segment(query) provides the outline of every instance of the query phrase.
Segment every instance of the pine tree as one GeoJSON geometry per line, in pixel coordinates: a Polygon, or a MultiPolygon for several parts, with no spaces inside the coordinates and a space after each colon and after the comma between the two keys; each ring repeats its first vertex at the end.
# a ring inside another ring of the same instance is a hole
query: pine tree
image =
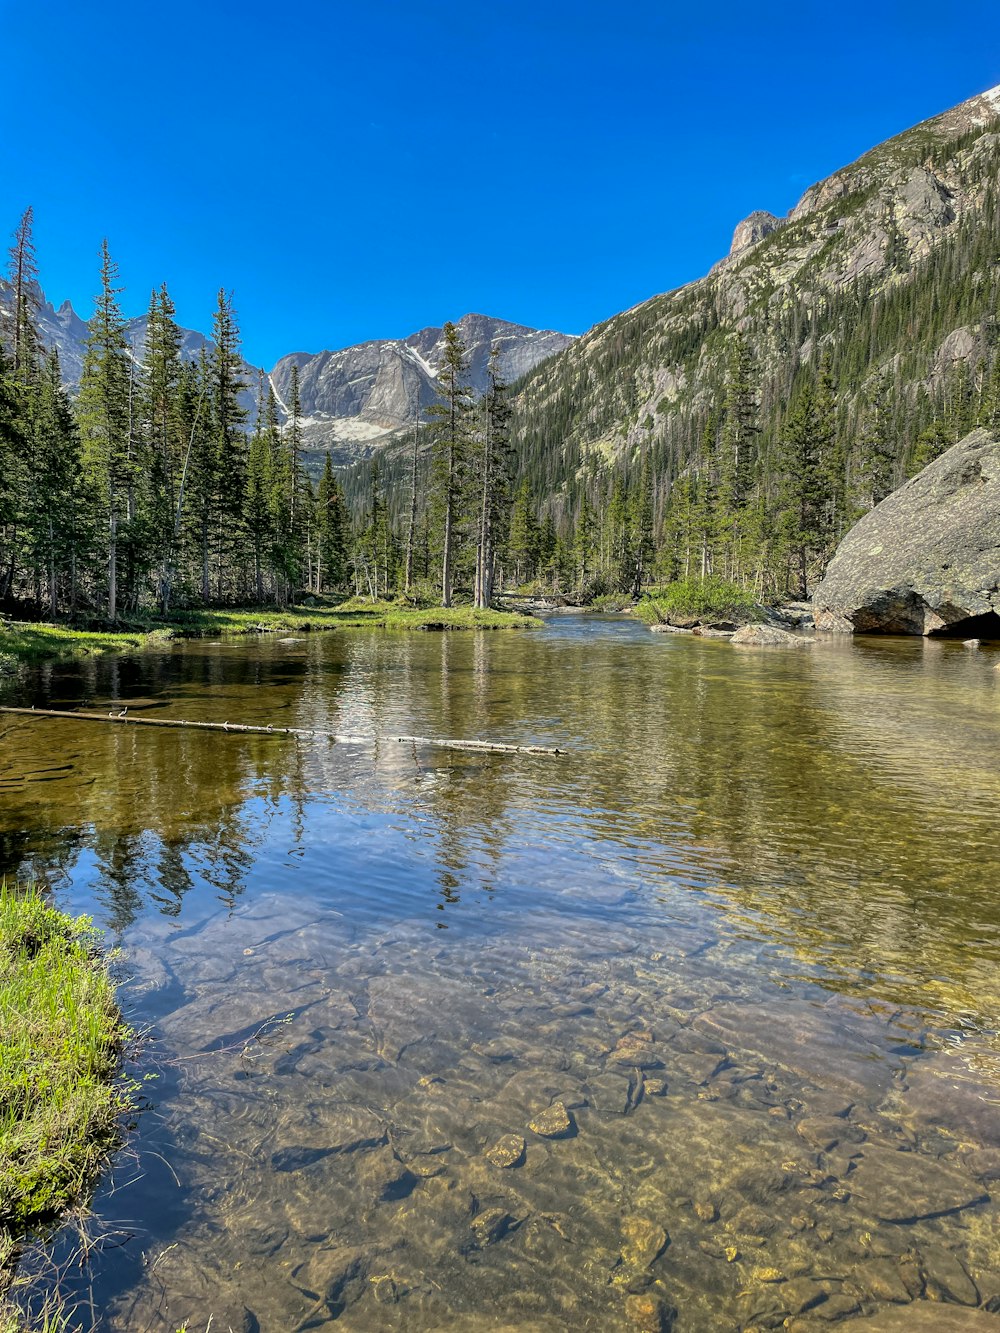
{"type": "Polygon", "coordinates": [[[746,511],[755,474],[757,439],[759,432],[755,364],[746,336],[738,333],[730,352],[723,413],[723,423],[720,443],[718,509],[714,525],[719,543],[725,552],[728,575],[733,578],[740,577],[744,567],[747,520],[746,511]]]}
{"type": "Polygon", "coordinates": [[[639,478],[629,497],[628,512],[628,539],[632,562],[631,595],[638,598],[649,573],[655,548],[653,525],[653,515],[652,474],[648,458],[643,457],[639,478]]]}
{"type": "Polygon", "coordinates": [[[437,423],[432,454],[433,484],[433,504],[441,531],[441,576],[442,606],[450,606],[452,602],[456,547],[460,532],[460,504],[466,479],[472,406],[471,392],[467,380],[468,369],[465,349],[456,326],[449,321],[444,326],[444,351],[438,377],[438,389],[442,402],[431,407],[430,413],[437,423]]]}
{"type": "Polygon", "coordinates": [[[37,576],[44,577],[49,610],[54,617],[60,612],[59,577],[74,568],[83,551],[82,527],[79,514],[81,463],[78,435],[68,396],[62,385],[58,354],[54,347],[47,355],[38,388],[32,423],[33,440],[30,455],[28,501],[25,519],[28,557],[37,576]]]}
{"type": "Polygon", "coordinates": [[[538,523],[527,482],[522,481],[515,495],[510,522],[507,546],[508,560],[513,566],[513,578],[515,585],[521,585],[534,575],[537,567],[538,545],[538,523]]]}
{"type": "Polygon", "coordinates": [[[620,473],[615,475],[607,508],[605,568],[609,573],[615,589],[623,591],[631,586],[633,579],[633,554],[630,541],[629,506],[624,480],[620,473]]]}
{"type": "Polygon", "coordinates": [[[868,512],[893,490],[896,449],[890,434],[889,412],[887,400],[887,388],[884,378],[879,376],[871,386],[859,429],[854,461],[854,498],[858,513],[868,512]]]}
{"type": "Polygon", "coordinates": [[[27,436],[28,426],[23,409],[23,388],[16,382],[12,362],[7,359],[0,344],[0,600],[7,601],[12,595],[19,562],[22,537],[21,522],[27,489],[26,462],[30,447],[27,436]]]}
{"type": "MultiPolygon", "coordinates": [[[[240,396],[248,386],[244,380],[239,331],[232,294],[219,289],[213,323],[213,345],[208,361],[208,401],[214,448],[214,469],[216,486],[212,516],[216,527],[216,597],[222,601],[228,588],[238,593],[240,575],[239,564],[247,550],[244,516],[248,443],[243,428],[248,415],[240,396]]],[[[202,591],[208,601],[210,589],[205,585],[202,591]]]]}
{"type": "Polygon", "coordinates": [[[509,439],[510,406],[508,400],[508,387],[500,369],[498,348],[493,345],[487,371],[487,386],[482,405],[482,430],[476,459],[478,503],[478,523],[474,604],[478,609],[491,606],[495,574],[497,535],[502,531],[509,514],[511,459],[509,439]]]}
{"type": "Polygon", "coordinates": [[[304,507],[302,501],[302,480],[300,465],[302,445],[301,399],[298,364],[293,363],[291,370],[288,409],[288,419],[286,425],[286,446],[290,471],[289,488],[289,511],[287,527],[288,561],[289,577],[293,584],[301,581],[302,523],[304,507]]]}
{"type": "Polygon", "coordinates": [[[208,352],[203,347],[196,362],[183,369],[180,390],[181,412],[187,434],[187,444],[180,510],[188,560],[192,574],[192,592],[197,586],[202,604],[208,605],[211,600],[211,568],[212,542],[218,519],[219,492],[222,485],[221,465],[212,416],[212,378],[208,352]]]}
{"type": "Polygon", "coordinates": [[[825,550],[827,492],[823,461],[824,442],[828,440],[829,423],[822,417],[815,386],[807,382],[789,413],[780,438],[780,461],[781,473],[778,526],[782,547],[789,564],[789,584],[800,597],[807,596],[810,571],[825,550]]]}
{"type": "Polygon", "coordinates": [[[22,385],[32,384],[37,378],[40,352],[40,342],[36,326],[38,310],[37,266],[33,236],[33,209],[30,205],[24,212],[13,235],[13,244],[10,249],[9,279],[12,293],[11,373],[16,382],[22,385]]]}
{"type": "Polygon", "coordinates": [[[716,412],[711,412],[701,433],[695,467],[694,485],[691,498],[692,522],[696,535],[699,559],[699,574],[703,580],[714,572],[714,560],[718,527],[718,418],[716,412]]]}
{"type": "Polygon", "coordinates": [[[581,492],[577,510],[573,539],[574,571],[576,586],[582,590],[586,588],[595,571],[596,560],[595,524],[593,511],[585,489],[581,492]]]}
{"type": "Polygon", "coordinates": [[[259,376],[257,399],[257,418],[248,449],[246,501],[244,516],[252,558],[252,576],[255,600],[262,605],[265,599],[264,575],[274,538],[274,529],[271,498],[273,484],[272,467],[276,452],[273,437],[277,430],[277,409],[270,383],[265,395],[263,372],[259,376]]]}
{"type": "MultiPolygon", "coordinates": [[[[415,417],[413,426],[410,461],[410,504],[405,553],[404,592],[409,594],[413,583],[415,545],[418,504],[418,436],[417,421],[415,417]]],[[[330,466],[330,459],[328,454],[326,465],[330,466]]]]}
{"type": "Polygon", "coordinates": [[[317,505],[318,519],[317,592],[338,588],[343,584],[346,574],[347,525],[343,495],[333,471],[332,458],[328,452],[325,459],[324,468],[318,488],[317,505]]]}
{"type": "Polygon", "coordinates": [[[91,318],[77,406],[85,469],[101,508],[101,519],[106,531],[105,547],[107,570],[105,604],[109,620],[116,621],[118,614],[119,547],[130,482],[131,402],[131,358],[125,334],[125,322],[117,300],[122,288],[115,285],[119,274],[104,240],[101,249],[101,289],[91,318]]]}
{"type": "Polygon", "coordinates": [[[166,287],[163,283],[151,296],[146,325],[141,380],[141,405],[143,452],[141,507],[147,543],[147,558],[156,570],[157,601],[163,611],[168,606],[178,557],[179,526],[177,516],[187,443],[181,412],[181,332],[175,320],[175,309],[166,287]]]}

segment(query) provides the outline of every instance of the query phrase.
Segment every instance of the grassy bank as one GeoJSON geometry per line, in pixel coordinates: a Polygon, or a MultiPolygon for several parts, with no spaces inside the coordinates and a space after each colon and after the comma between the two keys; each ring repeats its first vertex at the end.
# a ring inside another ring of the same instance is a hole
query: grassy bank
{"type": "Polygon", "coordinates": [[[118,629],[78,630],[61,625],[0,621],[0,674],[22,662],[69,659],[82,656],[133,650],[174,638],[271,633],[299,633],[348,628],[475,630],[537,627],[539,623],[535,618],[517,613],[475,609],[471,607],[414,606],[395,602],[371,602],[354,599],[335,605],[295,606],[280,610],[262,608],[179,611],[168,618],[131,618],[118,629]]]}
{"type": "Polygon", "coordinates": [[[119,1010],[105,959],[95,951],[95,933],[86,917],[75,920],[50,907],[35,889],[13,887],[0,884],[0,1331],[21,1327],[10,1297],[19,1244],[27,1233],[53,1222],[80,1206],[118,1140],[118,1118],[131,1104],[132,1088],[117,1078],[123,1046],[130,1034],[119,1010]]]}

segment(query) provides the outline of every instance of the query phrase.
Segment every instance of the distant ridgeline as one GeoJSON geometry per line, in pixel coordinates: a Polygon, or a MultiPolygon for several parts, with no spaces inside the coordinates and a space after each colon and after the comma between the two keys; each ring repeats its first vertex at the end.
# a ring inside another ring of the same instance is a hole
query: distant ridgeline
{"type": "Polygon", "coordinates": [[[105,249],[101,297],[88,327],[68,308],[47,307],[35,280],[30,209],[16,231],[7,282],[0,285],[0,603],[104,615],[145,606],[275,600],[351,586],[358,593],[469,591],[483,605],[504,581],[585,593],[638,593],[651,581],[712,576],[761,595],[804,592],[816,581],[846,530],[901,482],[977,425],[1000,428],[1000,92],[997,88],[898,136],[808,190],[786,219],[758,211],[738,226],[730,253],[702,280],[645,302],[574,340],[472,315],[444,328],[334,353],[286,356],[268,377],[243,363],[232,302],[220,292],[211,341],[178,327],[164,287],[142,321],[125,321],[117,304],[117,273],[105,249]],[[353,460],[338,476],[330,464],[353,460]]]}

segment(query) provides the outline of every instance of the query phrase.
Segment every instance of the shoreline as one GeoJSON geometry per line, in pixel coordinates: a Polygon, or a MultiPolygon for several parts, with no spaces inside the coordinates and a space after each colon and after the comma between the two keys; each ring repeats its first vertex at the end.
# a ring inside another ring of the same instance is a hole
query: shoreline
{"type": "Polygon", "coordinates": [[[26,1238],[57,1226],[82,1207],[122,1140],[120,1118],[135,1109],[135,1084],[120,1077],[125,1046],[134,1036],[119,1007],[108,954],[100,950],[97,933],[88,917],[75,918],[54,908],[34,886],[13,886],[0,882],[0,1039],[5,1053],[0,1068],[0,1330],[4,1333],[26,1326],[17,1301],[17,1267],[26,1238]]]}
{"type": "Polygon", "coordinates": [[[294,606],[283,610],[263,608],[226,608],[185,611],[163,618],[138,618],[123,623],[119,629],[78,630],[59,623],[0,620],[0,677],[11,673],[21,663],[71,660],[81,657],[142,650],[165,645],[176,639],[216,636],[239,637],[292,631],[303,634],[343,629],[372,628],[391,630],[472,631],[538,628],[541,622],[529,614],[496,610],[480,610],[470,606],[442,607],[416,607],[383,602],[366,605],[352,600],[336,606],[294,606]]]}

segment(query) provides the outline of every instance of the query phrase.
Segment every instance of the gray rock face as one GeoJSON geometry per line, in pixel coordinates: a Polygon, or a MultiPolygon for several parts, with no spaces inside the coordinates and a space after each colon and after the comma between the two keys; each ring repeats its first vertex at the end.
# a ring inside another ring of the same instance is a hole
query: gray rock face
{"type": "Polygon", "coordinates": [[[1000,637],[1000,442],[985,430],[975,430],[865,515],[843,540],[813,598],[816,628],[838,631],[929,635],[945,633],[962,638],[978,635],[985,639],[1000,637]]]}
{"type": "Polygon", "coordinates": [[[728,257],[734,257],[742,253],[770,234],[784,223],[784,219],[780,219],[773,214],[764,210],[756,210],[738,224],[735,229],[728,257]]]}

